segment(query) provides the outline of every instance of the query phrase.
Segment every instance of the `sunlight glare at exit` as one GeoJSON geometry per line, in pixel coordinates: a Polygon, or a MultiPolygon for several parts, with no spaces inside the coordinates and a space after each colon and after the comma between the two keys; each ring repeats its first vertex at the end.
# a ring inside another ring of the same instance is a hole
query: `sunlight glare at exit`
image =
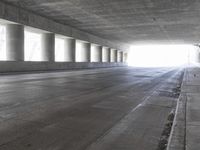
{"type": "Polygon", "coordinates": [[[197,46],[189,45],[140,45],[142,46],[138,45],[136,46],[132,46],[129,52],[128,59],[128,64],[129,66],[142,67],[169,67],[185,65],[190,63],[191,64],[196,63],[198,59],[198,48],[197,46]]]}

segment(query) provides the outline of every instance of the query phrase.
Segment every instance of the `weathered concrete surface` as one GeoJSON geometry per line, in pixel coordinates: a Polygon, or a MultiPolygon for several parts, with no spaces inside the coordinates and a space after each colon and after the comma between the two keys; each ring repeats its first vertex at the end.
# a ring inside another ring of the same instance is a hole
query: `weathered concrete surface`
{"type": "Polygon", "coordinates": [[[127,43],[153,42],[182,43],[199,43],[200,35],[199,31],[200,27],[200,21],[199,17],[200,11],[200,0],[66,0],[58,0],[54,1],[50,0],[3,0],[13,4],[33,11],[64,24],[66,24],[110,40],[116,40],[127,43]]]}
{"type": "Polygon", "coordinates": [[[93,63],[85,62],[33,62],[25,61],[27,62],[20,61],[22,62],[14,61],[0,61],[0,73],[18,72],[35,71],[53,71],[63,70],[82,69],[87,69],[92,68],[90,69],[99,68],[114,67],[118,67],[127,66],[127,64],[125,63],[105,63],[107,62],[102,63],[92,62],[93,63]]]}
{"type": "Polygon", "coordinates": [[[0,80],[0,150],[28,150],[26,149],[36,150],[91,150],[155,150],[158,145],[159,140],[169,113],[176,106],[176,98],[170,94],[177,85],[180,75],[180,70],[173,68],[160,68],[142,69],[121,67],[121,68],[87,70],[66,72],[23,75],[1,76],[0,80]]]}
{"type": "Polygon", "coordinates": [[[199,144],[200,138],[200,93],[200,71],[199,67],[195,67],[197,68],[186,68],[183,82],[181,90],[181,96],[178,104],[177,115],[176,119],[175,120],[174,128],[172,134],[171,143],[170,141],[168,150],[199,150],[200,148],[200,142],[199,144]]]}

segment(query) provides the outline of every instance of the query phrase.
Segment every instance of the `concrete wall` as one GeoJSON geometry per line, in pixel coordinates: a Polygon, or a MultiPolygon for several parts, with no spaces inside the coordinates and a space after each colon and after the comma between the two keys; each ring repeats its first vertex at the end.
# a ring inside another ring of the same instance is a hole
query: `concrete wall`
{"type": "Polygon", "coordinates": [[[64,70],[81,69],[95,68],[108,67],[113,67],[126,66],[126,64],[124,63],[97,63],[79,62],[75,62],[77,63],[71,62],[34,62],[27,62],[19,61],[21,62],[7,61],[0,61],[0,73],[15,72],[20,72],[37,71],[47,71],[60,70],[64,70]]]}

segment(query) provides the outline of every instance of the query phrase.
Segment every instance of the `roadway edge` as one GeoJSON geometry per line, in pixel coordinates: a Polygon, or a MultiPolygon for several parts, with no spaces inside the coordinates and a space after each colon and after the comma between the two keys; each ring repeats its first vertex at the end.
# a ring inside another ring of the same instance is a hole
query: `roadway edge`
{"type": "Polygon", "coordinates": [[[174,120],[170,134],[169,140],[168,141],[167,150],[185,150],[186,136],[186,112],[187,98],[186,94],[182,89],[185,83],[187,78],[186,75],[186,68],[184,71],[184,75],[183,80],[181,86],[181,92],[179,97],[177,101],[177,104],[175,114],[174,120]]]}

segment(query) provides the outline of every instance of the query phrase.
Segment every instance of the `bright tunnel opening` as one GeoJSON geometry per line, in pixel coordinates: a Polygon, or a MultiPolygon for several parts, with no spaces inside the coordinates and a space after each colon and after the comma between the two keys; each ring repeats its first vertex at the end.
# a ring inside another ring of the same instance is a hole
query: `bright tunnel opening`
{"type": "Polygon", "coordinates": [[[191,45],[139,45],[135,46],[132,46],[129,52],[128,59],[128,64],[129,66],[140,67],[173,67],[180,66],[197,63],[199,55],[199,50],[197,46],[191,45]]]}

